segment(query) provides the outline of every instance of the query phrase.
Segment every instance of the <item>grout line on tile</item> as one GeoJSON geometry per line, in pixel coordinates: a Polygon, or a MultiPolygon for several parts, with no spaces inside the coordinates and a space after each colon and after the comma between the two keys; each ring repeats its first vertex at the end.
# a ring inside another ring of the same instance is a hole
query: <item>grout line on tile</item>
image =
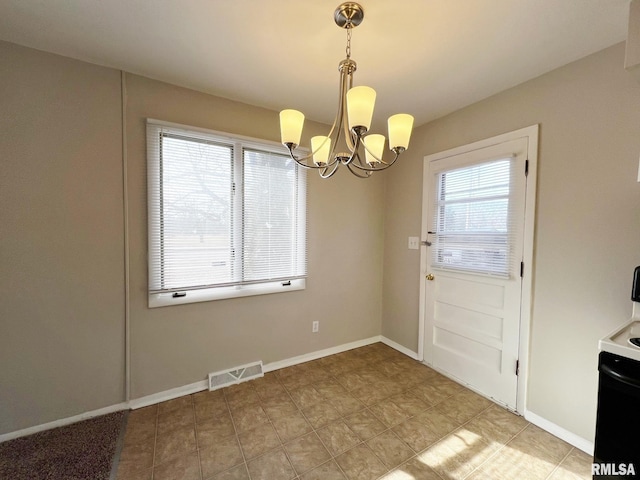
{"type": "MultiPolygon", "coordinates": [[[[240,441],[238,427],[237,429],[236,423],[229,404],[226,392],[223,391],[222,396],[224,400],[227,410],[227,412],[231,420],[233,427],[235,436],[235,440],[238,447],[242,456],[243,462],[247,471],[250,480],[251,480],[251,475],[248,468],[248,461],[245,455],[240,441]]],[[[236,467],[234,466],[227,470],[236,467]]]]}
{"type": "MultiPolygon", "coordinates": [[[[515,434],[504,444],[499,447],[482,462],[466,475],[464,478],[468,478],[475,472],[482,468],[482,466],[488,463],[492,459],[501,451],[529,425],[529,421],[528,423],[515,434]]],[[[450,435],[452,433],[468,424],[494,406],[493,402],[471,418],[465,422],[459,425],[457,428],[443,436],[434,442],[429,446],[420,452],[423,452],[450,435]]]]}
{"type": "MultiPolygon", "coordinates": [[[[515,434],[506,442],[497,449],[479,465],[468,474],[465,478],[467,478],[487,464],[492,460],[502,451],[521,433],[531,424],[527,421],[526,424],[515,434]]],[[[471,420],[465,423],[469,423],[471,420]]]]}
{"type": "Polygon", "coordinates": [[[190,396],[192,397],[193,419],[194,431],[196,446],[196,453],[198,462],[198,466],[200,474],[200,480],[204,479],[204,474],[202,468],[201,455],[200,451],[200,447],[198,439],[198,425],[196,413],[195,408],[195,398],[193,394],[190,396]]]}
{"type": "Polygon", "coordinates": [[[545,479],[546,480],[547,480],[552,477],[555,472],[559,469],[562,464],[570,455],[575,449],[575,447],[572,447],[566,455],[557,463],[555,467],[549,474],[545,479]]]}
{"type": "Polygon", "coordinates": [[[156,405],[154,406],[155,412],[155,422],[154,443],[152,463],[152,477],[154,476],[155,472],[154,472],[156,464],[156,455],[157,443],[159,416],[159,407],[160,406],[156,405]]]}

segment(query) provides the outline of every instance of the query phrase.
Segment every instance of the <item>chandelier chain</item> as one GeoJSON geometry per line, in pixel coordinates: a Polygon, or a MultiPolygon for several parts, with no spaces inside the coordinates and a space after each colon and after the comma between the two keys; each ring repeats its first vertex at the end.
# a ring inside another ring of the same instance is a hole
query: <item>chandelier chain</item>
{"type": "Polygon", "coordinates": [[[347,30],[347,37],[346,54],[346,58],[349,59],[350,59],[351,53],[351,30],[349,27],[347,30]]]}

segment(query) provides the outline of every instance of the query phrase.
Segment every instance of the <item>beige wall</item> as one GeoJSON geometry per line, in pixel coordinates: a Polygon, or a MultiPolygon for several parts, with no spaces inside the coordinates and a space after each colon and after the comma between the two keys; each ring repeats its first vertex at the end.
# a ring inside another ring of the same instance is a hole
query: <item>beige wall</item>
{"type": "MultiPolygon", "coordinates": [[[[412,350],[417,350],[419,252],[407,249],[407,236],[420,234],[422,160],[425,155],[537,123],[541,125],[528,409],[586,439],[592,439],[595,413],[597,339],[629,317],[629,291],[632,268],[640,263],[640,185],[635,182],[640,151],[640,86],[623,69],[624,45],[615,46],[417,129],[410,149],[390,172],[365,182],[342,172],[329,181],[322,181],[312,172],[309,176],[309,282],[305,291],[154,309],[147,309],[145,125],[147,117],[277,141],[277,113],[126,74],[126,118],[131,275],[130,297],[132,398],[136,398],[205,379],[207,373],[259,359],[267,363],[382,334],[412,350]],[[311,335],[311,321],[320,320],[320,333],[311,335]]],[[[1,156],[0,211],[0,290],[4,296],[0,312],[0,434],[113,405],[124,400],[124,252],[120,72],[0,42],[1,156]]],[[[325,130],[312,123],[305,136],[325,130]]]]}
{"type": "Polygon", "coordinates": [[[120,403],[124,395],[124,265],[121,132],[120,74],[116,71],[0,42],[0,217],[0,434],[14,431],[120,403]]]}
{"type": "MultiPolygon", "coordinates": [[[[257,360],[268,363],[378,335],[381,327],[383,210],[383,177],[361,181],[344,170],[324,182],[314,171],[308,174],[308,288],[303,291],[151,309],[147,309],[147,248],[145,118],[152,118],[275,141],[279,141],[278,113],[218,98],[133,75],[127,75],[127,118],[131,271],[132,398],[136,398],[203,380],[207,374],[257,360]],[[311,334],[311,325],[314,320],[320,321],[320,333],[311,334]]],[[[327,127],[310,124],[305,127],[303,145],[308,145],[309,136],[326,131],[327,127]]]]}
{"type": "MultiPolygon", "coordinates": [[[[125,402],[125,300],[121,73],[117,71],[0,42],[0,57],[4,72],[0,78],[1,118],[0,260],[2,301],[0,309],[0,435],[125,402]]],[[[308,183],[309,262],[307,290],[155,309],[147,309],[147,245],[145,123],[147,117],[276,141],[279,137],[277,113],[206,95],[132,75],[125,75],[130,274],[131,394],[132,399],[205,380],[207,373],[260,359],[268,363],[379,335],[381,326],[384,178],[364,182],[343,171],[327,183],[311,171],[308,183]],[[320,321],[320,333],[311,334],[311,322],[320,321]]],[[[305,138],[327,129],[310,123],[305,138]]]]}
{"type": "Polygon", "coordinates": [[[407,236],[421,234],[422,156],[535,124],[540,124],[539,162],[534,263],[534,296],[527,408],[534,413],[587,440],[593,440],[596,408],[598,339],[628,319],[631,312],[630,290],[633,268],[640,263],[640,185],[636,182],[640,152],[640,85],[624,69],[624,45],[620,44],[566,66],[417,129],[414,134],[409,157],[388,174],[385,233],[383,334],[417,352],[419,252],[406,250],[407,236]]]}

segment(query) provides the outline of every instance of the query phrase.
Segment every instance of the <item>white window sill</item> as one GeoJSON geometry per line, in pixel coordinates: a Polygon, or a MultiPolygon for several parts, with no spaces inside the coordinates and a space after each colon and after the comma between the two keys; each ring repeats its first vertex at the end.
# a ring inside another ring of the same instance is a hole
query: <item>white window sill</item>
{"type": "Polygon", "coordinates": [[[174,297],[172,293],[159,293],[149,294],[148,306],[151,308],[210,301],[266,294],[281,293],[306,289],[306,279],[297,279],[291,280],[289,285],[283,285],[282,281],[258,284],[204,289],[200,290],[193,290],[185,291],[185,296],[174,297]]]}

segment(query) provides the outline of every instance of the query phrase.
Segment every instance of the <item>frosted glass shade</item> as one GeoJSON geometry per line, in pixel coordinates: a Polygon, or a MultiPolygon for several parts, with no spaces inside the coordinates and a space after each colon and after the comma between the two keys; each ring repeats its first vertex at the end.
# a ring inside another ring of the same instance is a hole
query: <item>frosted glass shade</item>
{"type": "Polygon", "coordinates": [[[414,119],[410,114],[397,114],[389,117],[388,122],[389,144],[391,149],[399,147],[406,149],[408,148],[409,142],[411,135],[414,119]]]}
{"type": "Polygon", "coordinates": [[[299,145],[304,122],[304,114],[298,111],[290,109],[280,111],[280,118],[281,140],[283,144],[291,143],[297,146],[299,145]]]}
{"type": "Polygon", "coordinates": [[[379,162],[382,157],[385,143],[386,140],[384,136],[380,134],[374,134],[364,137],[365,151],[365,155],[366,161],[369,165],[379,162]]]}
{"type": "Polygon", "coordinates": [[[311,147],[313,154],[313,159],[315,164],[319,166],[326,165],[328,164],[328,159],[330,151],[331,143],[331,138],[324,136],[315,136],[311,138],[311,147]]]}
{"type": "Polygon", "coordinates": [[[364,127],[368,130],[370,127],[374,109],[376,96],[376,92],[372,88],[364,86],[358,86],[350,89],[347,93],[347,107],[349,128],[358,127],[364,127]]]}

